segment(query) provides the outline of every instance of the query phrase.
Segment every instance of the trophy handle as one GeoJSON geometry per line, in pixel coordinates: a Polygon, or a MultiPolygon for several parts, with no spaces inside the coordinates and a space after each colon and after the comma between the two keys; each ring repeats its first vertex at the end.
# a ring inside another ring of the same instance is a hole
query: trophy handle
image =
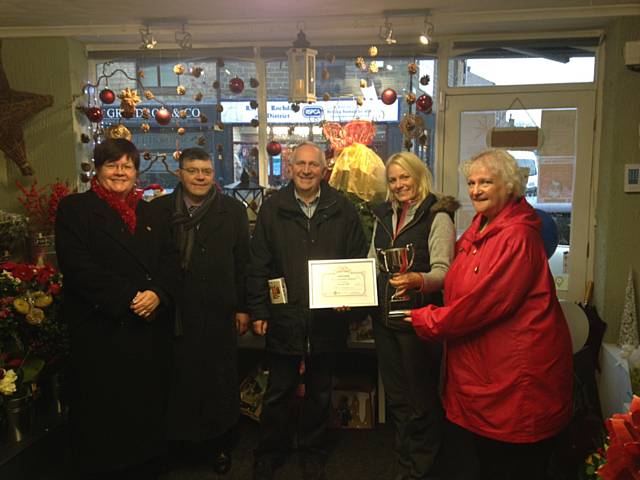
{"type": "Polygon", "coordinates": [[[415,250],[414,245],[415,244],[411,243],[407,245],[406,245],[405,249],[410,253],[410,258],[408,261],[407,272],[412,266],[414,261],[415,255],[415,250]]]}
{"type": "Polygon", "coordinates": [[[381,268],[385,273],[389,273],[389,269],[388,267],[387,260],[384,249],[380,248],[376,248],[376,254],[381,268]]]}

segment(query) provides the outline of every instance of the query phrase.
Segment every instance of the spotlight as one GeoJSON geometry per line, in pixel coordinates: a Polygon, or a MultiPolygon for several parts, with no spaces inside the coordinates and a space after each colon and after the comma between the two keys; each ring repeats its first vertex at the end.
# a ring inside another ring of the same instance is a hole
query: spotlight
{"type": "Polygon", "coordinates": [[[175,32],[175,40],[181,49],[187,50],[192,48],[192,35],[185,30],[185,26],[183,23],[181,32],[175,32]]]}
{"type": "Polygon", "coordinates": [[[143,29],[140,29],[141,42],[140,47],[142,49],[152,49],[156,46],[157,42],[149,30],[148,26],[143,29]]]}
{"type": "Polygon", "coordinates": [[[380,27],[379,36],[383,41],[389,45],[397,44],[397,40],[394,38],[392,24],[386,18],[384,25],[380,27]]]}
{"type": "Polygon", "coordinates": [[[432,42],[432,38],[434,29],[434,25],[429,21],[429,17],[425,15],[424,25],[423,30],[419,37],[420,43],[424,45],[428,45],[432,42]]]}

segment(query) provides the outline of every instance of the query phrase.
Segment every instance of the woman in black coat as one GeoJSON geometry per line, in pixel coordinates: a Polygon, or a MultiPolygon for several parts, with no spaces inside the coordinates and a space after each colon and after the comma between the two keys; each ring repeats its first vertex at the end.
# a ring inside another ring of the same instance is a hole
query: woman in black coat
{"type": "Polygon", "coordinates": [[[140,161],[136,147],[125,139],[112,139],[98,145],[94,152],[96,172],[89,191],[64,198],[59,205],[56,222],[56,249],[61,270],[64,276],[64,315],[71,328],[71,393],[70,416],[72,460],[76,475],[81,479],[94,478],[154,478],[149,462],[163,452],[165,443],[164,429],[173,313],[172,296],[178,281],[178,258],[166,225],[134,188],[140,161]]]}

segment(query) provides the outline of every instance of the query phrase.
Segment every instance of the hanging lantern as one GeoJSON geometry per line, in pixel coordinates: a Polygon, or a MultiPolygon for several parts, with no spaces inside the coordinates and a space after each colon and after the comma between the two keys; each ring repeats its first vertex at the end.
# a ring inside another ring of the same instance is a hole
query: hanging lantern
{"type": "Polygon", "coordinates": [[[309,48],[310,44],[307,40],[304,33],[301,29],[298,33],[296,41],[293,42],[293,47],[287,51],[289,75],[289,102],[316,102],[315,62],[317,53],[316,50],[309,48]]]}

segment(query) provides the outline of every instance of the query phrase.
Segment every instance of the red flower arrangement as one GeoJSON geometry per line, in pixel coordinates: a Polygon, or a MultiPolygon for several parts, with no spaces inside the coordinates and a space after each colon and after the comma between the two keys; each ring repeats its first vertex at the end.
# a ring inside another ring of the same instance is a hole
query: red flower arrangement
{"type": "Polygon", "coordinates": [[[60,317],[60,312],[62,285],[62,276],[52,265],[36,265],[24,263],[5,262],[0,264],[0,368],[30,367],[31,373],[25,381],[35,377],[43,367],[54,369],[68,356],[69,342],[68,327],[60,317]]]}
{"type": "Polygon", "coordinates": [[[16,185],[20,190],[22,194],[18,199],[25,209],[33,226],[38,229],[45,231],[52,231],[55,223],[56,214],[59,202],[64,197],[73,192],[67,182],[58,182],[38,188],[36,180],[29,189],[16,181],[16,185]]]}
{"type": "Polygon", "coordinates": [[[612,415],[605,423],[609,436],[609,445],[605,452],[606,463],[597,470],[598,478],[605,480],[640,479],[640,397],[634,395],[628,413],[612,415]]]}

